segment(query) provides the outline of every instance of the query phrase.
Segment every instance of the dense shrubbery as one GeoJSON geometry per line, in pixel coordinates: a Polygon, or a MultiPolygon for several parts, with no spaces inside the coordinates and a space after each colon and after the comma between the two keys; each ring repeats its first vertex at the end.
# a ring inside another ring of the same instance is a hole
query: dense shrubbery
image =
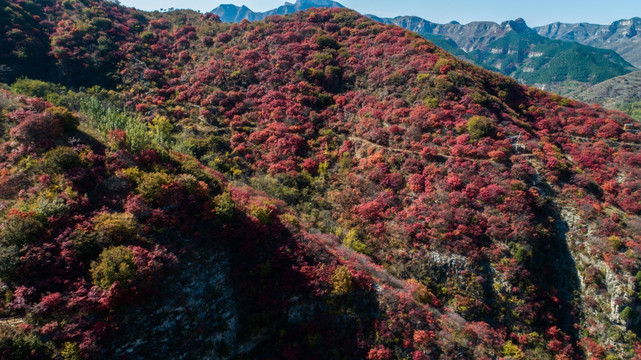
{"type": "Polygon", "coordinates": [[[91,275],[95,285],[104,289],[109,289],[116,281],[123,287],[127,287],[134,276],[136,272],[133,252],[129,249],[123,246],[115,246],[117,247],[106,248],[100,255],[98,260],[91,265],[91,275]]]}
{"type": "MultiPolygon", "coordinates": [[[[280,358],[323,357],[330,348],[334,357],[491,358],[498,355],[529,358],[576,358],[597,353],[631,355],[638,341],[605,319],[611,300],[631,317],[639,300],[578,287],[574,274],[607,285],[601,270],[578,269],[567,261],[565,245],[619,276],[621,283],[640,270],[639,215],[641,211],[640,158],[634,154],[641,141],[638,133],[622,130],[627,117],[523,87],[510,80],[458,61],[415,35],[365,19],[348,10],[319,10],[231,25],[189,11],[143,14],[108,3],[91,1],[50,3],[53,17],[67,10],[76,21],[64,20],[50,28],[55,57],[72,84],[111,84],[116,81],[122,92],[63,92],[58,86],[22,79],[13,88],[80,112],[80,116],[46,102],[2,94],[2,125],[9,137],[0,149],[2,237],[0,276],[9,295],[1,310],[29,321],[36,335],[25,332],[19,340],[32,345],[37,354],[92,357],[109,348],[112,331],[125,336],[126,312],[179,277],[172,266],[193,277],[184,284],[191,292],[195,283],[205,283],[189,267],[205,262],[208,252],[220,251],[229,267],[242,341],[267,336],[247,357],[280,358]],[[264,198],[251,188],[228,185],[224,177],[201,162],[280,200],[264,198]],[[615,350],[606,346],[614,336],[626,337],[615,350]],[[288,204],[294,212],[283,215],[288,204]]],[[[212,319],[218,317],[203,308],[196,311],[212,319]]],[[[180,338],[191,345],[197,337],[180,338]]]]}

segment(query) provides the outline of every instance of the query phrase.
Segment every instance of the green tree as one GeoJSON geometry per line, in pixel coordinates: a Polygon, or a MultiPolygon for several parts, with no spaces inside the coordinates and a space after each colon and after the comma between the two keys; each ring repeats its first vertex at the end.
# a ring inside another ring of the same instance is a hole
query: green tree
{"type": "Polygon", "coordinates": [[[36,240],[39,235],[41,234],[44,229],[42,222],[31,214],[27,213],[21,213],[10,216],[4,223],[0,234],[2,242],[7,245],[14,245],[18,247],[21,247],[36,240]]]}
{"type": "Polygon", "coordinates": [[[156,116],[151,122],[148,126],[150,134],[155,141],[159,144],[170,146],[174,143],[173,139],[172,134],[174,127],[166,116],[156,116]]]}
{"type": "Polygon", "coordinates": [[[77,152],[72,149],[73,148],[63,146],[59,146],[49,151],[45,154],[45,165],[48,170],[58,172],[62,172],[62,171],[77,167],[81,165],[81,160],[77,152]]]}
{"type": "Polygon", "coordinates": [[[358,229],[352,228],[347,234],[343,240],[343,244],[348,247],[349,247],[355,251],[360,252],[358,253],[368,254],[368,250],[366,244],[361,241],[360,236],[358,229]]]}
{"type": "Polygon", "coordinates": [[[133,252],[125,246],[117,246],[103,250],[98,260],[93,262],[90,270],[93,282],[97,286],[104,289],[109,289],[117,280],[123,286],[127,286],[129,281],[135,276],[135,265],[133,252]]]}
{"type": "Polygon", "coordinates": [[[479,139],[490,135],[496,130],[496,126],[493,120],[489,118],[482,116],[472,116],[468,121],[466,127],[467,131],[471,138],[475,139],[479,139]]]}
{"type": "Polygon", "coordinates": [[[230,192],[225,192],[219,195],[214,198],[214,210],[216,215],[222,222],[226,223],[232,220],[236,214],[236,207],[231,196],[230,192]]]}
{"type": "Polygon", "coordinates": [[[94,218],[94,227],[96,231],[107,244],[119,244],[135,238],[137,234],[137,228],[138,224],[133,215],[128,213],[102,213],[94,218]]]}
{"type": "Polygon", "coordinates": [[[632,308],[628,306],[626,306],[622,312],[620,314],[620,318],[624,321],[630,320],[634,315],[634,312],[632,308]]]}

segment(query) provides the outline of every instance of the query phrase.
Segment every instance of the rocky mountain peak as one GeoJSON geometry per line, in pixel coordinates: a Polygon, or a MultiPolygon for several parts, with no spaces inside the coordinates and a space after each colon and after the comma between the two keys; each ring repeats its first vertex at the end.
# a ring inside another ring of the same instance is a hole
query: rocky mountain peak
{"type": "Polygon", "coordinates": [[[504,22],[500,25],[508,31],[514,31],[519,33],[523,33],[531,30],[528,26],[523,18],[517,18],[517,19],[504,22]]]}

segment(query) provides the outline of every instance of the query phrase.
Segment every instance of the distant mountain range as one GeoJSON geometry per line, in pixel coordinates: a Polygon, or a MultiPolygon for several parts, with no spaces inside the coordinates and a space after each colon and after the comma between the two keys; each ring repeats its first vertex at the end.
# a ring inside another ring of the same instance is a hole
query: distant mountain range
{"type": "Polygon", "coordinates": [[[285,5],[279,7],[265,12],[255,12],[244,6],[238,6],[230,4],[222,4],[211,11],[213,14],[218,15],[223,22],[239,22],[245,19],[252,21],[261,20],[268,16],[275,15],[283,15],[292,13],[298,11],[309,9],[315,7],[334,7],[343,8],[344,6],[334,1],[328,0],[297,0],[296,3],[290,3],[286,2],[285,5]]]}
{"type": "MultiPolygon", "coordinates": [[[[464,25],[454,21],[446,24],[437,24],[416,16],[401,16],[393,18],[383,18],[367,14],[371,19],[387,24],[394,24],[415,32],[455,55],[483,67],[511,76],[524,83],[561,94],[575,93],[603,81],[635,71],[635,66],[641,67],[641,18],[618,21],[610,25],[576,24],[556,23],[531,29],[522,18],[498,23],[486,21],[469,23],[464,25]]],[[[315,7],[344,7],[337,2],[328,0],[298,0],[295,4],[287,3],[279,8],[264,12],[254,12],[245,6],[222,5],[211,11],[225,22],[238,22],[244,19],[253,21],[277,14],[283,15],[315,7]]]]}
{"type": "Polygon", "coordinates": [[[635,66],[641,68],[641,18],[636,17],[629,19],[616,21],[609,25],[600,25],[585,23],[574,24],[560,23],[559,22],[534,28],[540,35],[554,39],[569,41],[575,41],[585,45],[601,48],[614,50],[626,60],[635,66]]]}
{"type": "Polygon", "coordinates": [[[463,25],[456,22],[445,24],[437,24],[418,17],[406,16],[391,18],[382,18],[369,15],[376,21],[400,26],[415,32],[456,55],[491,70],[497,71],[528,84],[560,93],[567,93],[579,87],[598,83],[613,77],[623,75],[634,70],[633,66],[612,50],[604,50],[570,41],[554,40],[540,35],[526,24],[523,19],[504,22],[500,24],[492,22],[473,22],[463,25]]]}

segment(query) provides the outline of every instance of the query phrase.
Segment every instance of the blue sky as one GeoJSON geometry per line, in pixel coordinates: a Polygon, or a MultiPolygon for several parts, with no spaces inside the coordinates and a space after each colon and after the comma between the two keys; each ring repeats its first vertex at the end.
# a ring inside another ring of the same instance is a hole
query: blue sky
{"type": "MultiPolygon", "coordinates": [[[[580,22],[588,22],[602,24],[608,24],[616,20],[638,16],[641,17],[641,0],[498,0],[401,0],[389,1],[367,0],[338,0],[343,5],[363,13],[389,17],[400,15],[416,15],[433,22],[444,23],[454,20],[464,23],[480,20],[488,20],[498,22],[523,17],[530,26],[542,25],[558,21],[571,23],[580,22]]],[[[283,4],[285,0],[217,0],[213,1],[201,0],[119,0],[124,5],[146,10],[156,10],[162,8],[188,8],[207,12],[222,3],[244,4],[254,11],[262,11],[274,8],[283,4]]]]}

